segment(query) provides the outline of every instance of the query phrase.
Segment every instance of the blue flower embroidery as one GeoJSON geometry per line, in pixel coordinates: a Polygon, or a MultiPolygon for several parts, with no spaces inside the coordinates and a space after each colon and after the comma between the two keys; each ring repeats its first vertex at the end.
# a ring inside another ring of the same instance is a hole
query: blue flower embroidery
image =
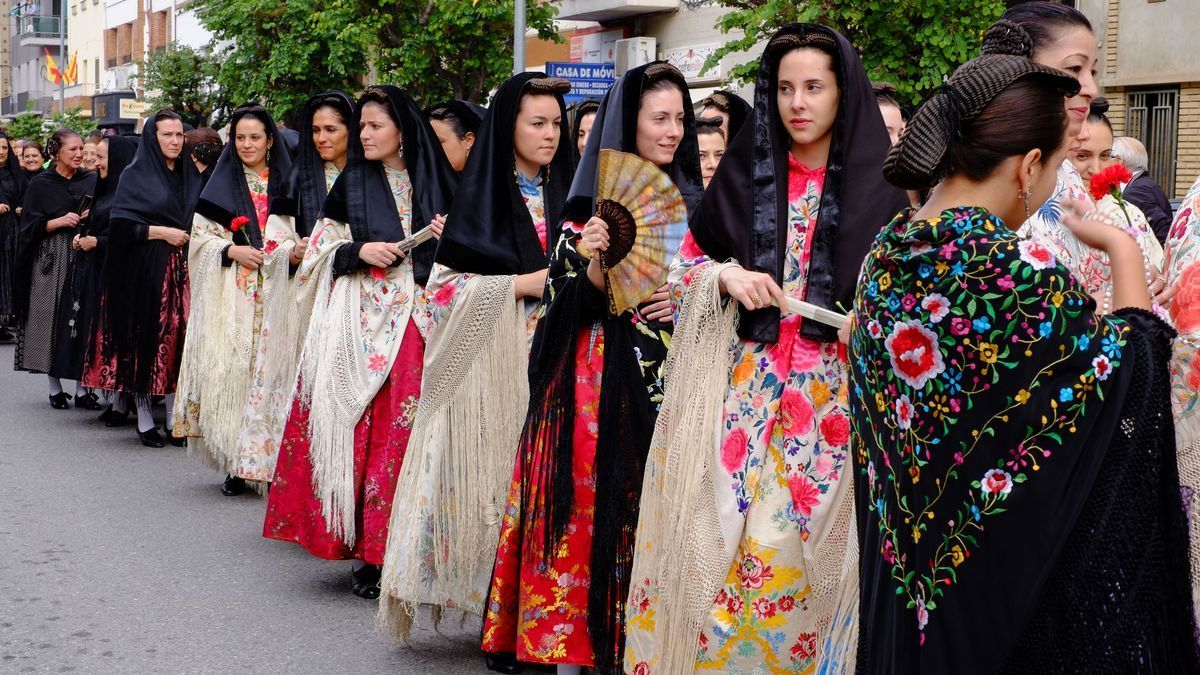
{"type": "Polygon", "coordinates": [[[1040,324],[1039,329],[1040,336],[1043,338],[1048,338],[1052,333],[1053,326],[1050,321],[1045,321],[1040,324]]]}
{"type": "Polygon", "coordinates": [[[1065,387],[1060,390],[1059,398],[1060,402],[1064,402],[1064,403],[1072,401],[1074,398],[1074,393],[1071,387],[1065,387]]]}
{"type": "Polygon", "coordinates": [[[918,274],[923,278],[927,278],[933,274],[934,269],[930,264],[924,263],[918,266],[918,274]]]}
{"type": "Polygon", "coordinates": [[[991,327],[990,319],[985,316],[973,320],[973,326],[976,331],[981,333],[990,329],[991,327]]]}
{"type": "Polygon", "coordinates": [[[1090,345],[1090,338],[1088,335],[1084,335],[1078,338],[1078,348],[1082,350],[1087,350],[1090,345]]]}
{"type": "Polygon", "coordinates": [[[1121,347],[1116,337],[1110,334],[1102,338],[1101,348],[1104,354],[1111,358],[1115,358],[1119,356],[1121,352],[1121,347]]]}

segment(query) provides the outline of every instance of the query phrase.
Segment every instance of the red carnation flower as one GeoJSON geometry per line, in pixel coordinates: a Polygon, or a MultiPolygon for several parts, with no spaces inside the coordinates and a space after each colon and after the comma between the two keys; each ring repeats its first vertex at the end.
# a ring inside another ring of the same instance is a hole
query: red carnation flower
{"type": "Polygon", "coordinates": [[[234,232],[241,232],[249,222],[249,218],[245,216],[238,216],[233,219],[230,224],[230,229],[234,232]]]}
{"type": "Polygon", "coordinates": [[[1108,194],[1119,198],[1121,185],[1131,180],[1132,174],[1123,164],[1115,164],[1093,175],[1090,181],[1089,190],[1094,199],[1098,201],[1108,194]]]}

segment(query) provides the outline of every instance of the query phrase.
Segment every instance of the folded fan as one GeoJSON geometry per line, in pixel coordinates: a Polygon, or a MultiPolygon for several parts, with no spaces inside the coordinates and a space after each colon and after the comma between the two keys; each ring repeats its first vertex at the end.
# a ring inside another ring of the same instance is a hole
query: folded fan
{"type": "Polygon", "coordinates": [[[614,316],[638,306],[649,298],[666,282],[669,266],[680,245],[687,228],[687,208],[681,194],[668,176],[652,163],[632,154],[604,148],[600,153],[596,203],[596,216],[604,220],[609,226],[609,249],[600,253],[600,263],[605,276],[610,313],[614,316]]]}
{"type": "MultiPolygon", "coordinates": [[[[843,326],[847,316],[804,301],[788,298],[784,304],[783,310],[787,313],[816,321],[839,329],[843,326]]],[[[774,300],[772,304],[777,304],[774,300]]]]}
{"type": "Polygon", "coordinates": [[[396,243],[397,247],[403,252],[407,252],[428,241],[434,238],[434,232],[430,226],[427,226],[400,241],[396,243]]]}

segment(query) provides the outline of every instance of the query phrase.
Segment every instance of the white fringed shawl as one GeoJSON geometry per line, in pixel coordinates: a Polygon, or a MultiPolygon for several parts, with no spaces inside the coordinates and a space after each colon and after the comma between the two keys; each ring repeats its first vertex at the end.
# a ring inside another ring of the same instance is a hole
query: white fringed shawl
{"type": "Polygon", "coordinates": [[[434,329],[427,344],[422,391],[406,459],[398,479],[381,582],[380,625],[406,641],[420,604],[434,604],[436,618],[442,605],[480,615],[492,561],[528,401],[527,365],[529,348],[524,303],[515,300],[515,276],[474,276],[460,280],[449,316],[434,329]]]}

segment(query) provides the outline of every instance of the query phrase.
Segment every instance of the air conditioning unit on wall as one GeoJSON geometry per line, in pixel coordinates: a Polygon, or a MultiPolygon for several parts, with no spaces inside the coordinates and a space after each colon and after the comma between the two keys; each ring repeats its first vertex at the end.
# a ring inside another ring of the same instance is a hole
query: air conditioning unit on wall
{"type": "Polygon", "coordinates": [[[617,40],[614,59],[615,73],[618,77],[631,69],[655,60],[657,40],[652,37],[637,37],[617,40]]]}

